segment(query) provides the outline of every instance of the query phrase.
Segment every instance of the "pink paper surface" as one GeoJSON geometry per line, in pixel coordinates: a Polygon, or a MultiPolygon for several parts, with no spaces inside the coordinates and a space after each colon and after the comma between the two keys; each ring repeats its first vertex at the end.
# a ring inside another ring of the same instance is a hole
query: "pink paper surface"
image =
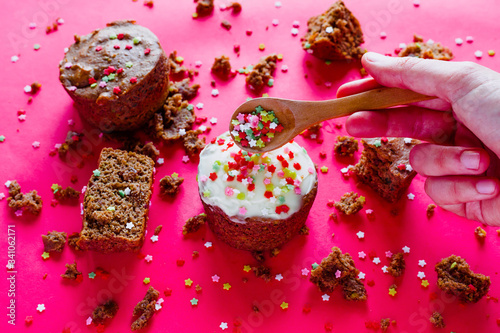
{"type": "MultiPolygon", "coordinates": [[[[86,321],[95,306],[110,297],[118,302],[120,309],[105,332],[126,332],[130,330],[133,306],[143,297],[148,287],[142,280],[148,276],[153,286],[162,292],[163,308],[156,313],[145,332],[219,332],[221,323],[227,323],[230,333],[240,321],[241,332],[323,332],[330,323],[334,332],[365,332],[365,322],[388,317],[398,322],[388,330],[395,332],[425,332],[434,330],[427,319],[435,309],[443,314],[448,332],[492,332],[498,330],[499,304],[486,298],[475,304],[463,305],[437,288],[434,264],[453,253],[465,257],[474,271],[492,276],[491,296],[500,297],[497,269],[500,258],[499,238],[494,228],[485,228],[488,234],[483,245],[474,237],[474,229],[481,224],[457,217],[438,208],[433,218],[427,219],[425,209],[431,202],[423,190],[424,177],[417,176],[408,191],[416,195],[412,202],[405,197],[397,204],[387,204],[369,189],[343,177],[339,169],[356,162],[359,154],[352,159],[338,159],[331,153],[335,137],[346,132],[333,127],[334,122],[343,124],[344,119],[329,122],[321,131],[323,144],[299,137],[296,141],[305,147],[317,165],[330,167],[327,174],[319,173],[319,192],[307,222],[309,236],[298,236],[282,248],[280,255],[265,262],[272,268],[273,280],[268,283],[243,270],[244,265],[257,265],[249,253],[233,249],[216,239],[207,227],[191,237],[182,237],[181,230],[186,219],[202,211],[195,180],[196,162],[181,163],[184,152],[180,145],[160,146],[165,163],[157,168],[147,238],[140,254],[154,256],[151,264],[133,254],[76,253],[66,247],[60,255],[52,254],[49,260],[42,260],[43,247],[40,235],[52,230],[75,232],[82,228],[79,205],[51,207],[51,184],[69,186],[72,174],[78,177],[77,190],[85,185],[96,166],[100,148],[114,144],[99,139],[96,130],[82,123],[70,99],[58,82],[58,64],[76,34],[86,34],[116,19],[133,19],[155,32],[166,52],[177,50],[191,68],[198,59],[204,63],[194,81],[202,86],[193,104],[204,103],[196,115],[218,118],[206,137],[210,139],[226,130],[232,111],[250,95],[241,74],[226,83],[216,79],[219,97],[211,97],[210,69],[214,56],[229,55],[234,69],[256,63],[260,57],[274,52],[284,54],[275,76],[275,86],[267,90],[270,96],[314,100],[333,98],[340,84],[359,78],[359,63],[332,62],[329,66],[301,50],[299,38],[305,33],[307,19],[326,10],[332,1],[283,1],[280,9],[270,0],[241,1],[244,10],[236,16],[217,7],[227,2],[216,1],[217,8],[211,17],[193,21],[191,17],[196,5],[191,1],[156,0],[152,9],[133,1],[24,0],[20,1],[2,1],[0,8],[2,14],[0,60],[1,73],[0,134],[7,138],[0,146],[0,192],[6,194],[5,181],[17,179],[25,192],[36,188],[45,202],[41,215],[16,217],[7,206],[6,200],[0,201],[1,238],[0,249],[1,264],[6,265],[8,257],[8,225],[15,225],[15,327],[7,323],[9,296],[8,271],[3,272],[0,287],[2,315],[0,331],[62,332],[65,327],[74,333],[95,331],[86,321]],[[322,301],[321,293],[300,271],[328,255],[333,245],[354,256],[356,265],[375,286],[367,286],[368,301],[358,303],[345,301],[338,289],[328,301],[322,301]],[[82,168],[75,167],[83,160],[78,154],[67,163],[49,155],[55,144],[63,142],[68,129],[86,132],[94,156],[85,160],[82,168]],[[327,218],[334,210],[326,204],[352,189],[367,197],[366,209],[373,209],[376,219],[369,222],[364,210],[353,217],[340,216],[337,224],[327,218]],[[388,264],[385,251],[399,252],[405,245],[411,249],[406,257],[407,269],[403,276],[396,279],[382,272],[381,267],[388,264]],[[174,200],[161,200],[158,191],[158,180],[174,171],[186,179],[180,192],[174,200]],[[65,270],[64,264],[75,260],[84,276],[81,284],[64,281],[60,276],[65,270]],[[42,88],[29,106],[23,88],[35,81],[42,82],[42,88]],[[87,277],[99,266],[112,273],[107,280],[87,277]],[[57,32],[46,35],[45,27],[59,17],[65,20],[57,32]],[[375,254],[382,260],[379,265],[358,258],[358,251],[375,254]],[[151,243],[154,228],[160,224],[164,226],[157,243],[151,243]],[[423,271],[431,286],[423,288],[417,274],[423,271]],[[292,23],[300,21],[299,36],[291,36],[292,23]],[[224,18],[231,22],[233,28],[228,32],[219,25],[224,18]],[[21,109],[26,110],[26,120],[20,123],[16,112],[21,109]],[[395,298],[388,294],[388,288],[394,283],[398,286],[395,298]],[[33,323],[28,327],[24,322],[26,316],[33,316],[33,323]],[[185,288],[184,279],[194,280],[192,288],[185,288]],[[242,47],[238,58],[233,50],[235,43],[242,47]],[[398,217],[389,214],[394,207],[400,211],[398,217]],[[366,234],[362,241],[356,237],[358,230],[366,234]],[[36,309],[39,303],[47,308],[40,314],[36,309]],[[172,288],[172,296],[163,295],[165,288],[172,288]],[[40,149],[31,148],[34,141],[40,141],[40,149]],[[204,289],[199,294],[194,291],[197,283],[204,289]],[[184,267],[177,266],[176,260],[185,259],[184,267]],[[211,282],[214,274],[220,276],[219,283],[211,282]],[[206,241],[214,243],[211,250],[204,247],[206,241]],[[428,262],[424,268],[418,266],[419,259],[428,262]],[[194,298],[200,300],[194,308],[189,301],[194,298]],[[282,301],[288,303],[288,310],[281,310],[282,301]],[[199,258],[192,259],[193,250],[199,251],[199,258]],[[318,156],[322,150],[328,155],[324,160],[318,156]],[[311,308],[310,314],[302,312],[305,305],[311,308]],[[10,62],[13,55],[19,55],[17,63],[10,62]],[[282,65],[288,65],[288,73],[280,71],[282,65]],[[37,22],[36,29],[29,29],[30,22],[37,22]],[[230,290],[223,290],[223,283],[231,284],[230,290]],[[274,279],[276,274],[283,274],[281,282],[274,279]],[[37,52],[32,48],[37,42],[41,47],[37,52]],[[258,51],[261,43],[265,44],[265,51],[258,51]],[[67,126],[70,119],[75,121],[74,127],[67,126]],[[253,312],[254,304],[261,312],[253,312]],[[253,30],[251,37],[244,33],[253,30]]],[[[490,0],[472,2],[460,0],[424,1],[416,8],[411,1],[346,0],[347,5],[360,21],[365,33],[366,49],[392,54],[401,42],[411,42],[415,32],[452,48],[457,61],[473,61],[499,71],[498,58],[486,55],[491,48],[500,51],[498,14],[500,3],[490,0]],[[483,51],[483,59],[475,59],[475,50],[483,51]],[[475,37],[472,44],[464,42],[468,35],[475,37]],[[464,40],[462,47],[455,44],[457,36],[464,40]],[[384,40],[379,37],[382,31],[388,35],[384,40]]]]}

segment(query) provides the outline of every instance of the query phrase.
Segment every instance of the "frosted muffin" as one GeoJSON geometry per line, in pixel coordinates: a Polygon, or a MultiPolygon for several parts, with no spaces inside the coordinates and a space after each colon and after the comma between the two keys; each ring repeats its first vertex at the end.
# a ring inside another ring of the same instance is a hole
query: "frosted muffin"
{"type": "Polygon", "coordinates": [[[304,149],[295,143],[289,143],[276,150],[262,154],[254,154],[243,151],[236,146],[228,132],[212,140],[201,153],[198,169],[198,181],[199,193],[206,213],[209,227],[219,238],[235,248],[252,251],[262,251],[279,247],[292,238],[304,225],[317,193],[317,173],[314,164],[304,149]]]}

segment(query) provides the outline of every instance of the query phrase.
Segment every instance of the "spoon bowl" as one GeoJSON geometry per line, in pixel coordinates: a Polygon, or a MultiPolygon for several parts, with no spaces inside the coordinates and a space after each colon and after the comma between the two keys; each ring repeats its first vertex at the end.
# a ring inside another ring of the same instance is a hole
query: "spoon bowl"
{"type": "Polygon", "coordinates": [[[400,105],[408,104],[433,99],[437,97],[423,95],[409,90],[397,88],[379,88],[346,97],[323,101],[304,101],[274,98],[256,98],[245,102],[238,107],[232,116],[229,128],[230,133],[236,144],[242,149],[254,153],[262,153],[276,149],[290,141],[296,136],[311,126],[326,120],[346,116],[358,111],[367,110],[378,110],[400,105]],[[237,120],[238,114],[245,114],[254,112],[259,105],[266,111],[273,111],[279,122],[283,127],[283,131],[274,133],[274,137],[262,147],[248,145],[244,146],[239,142],[234,139],[234,129],[233,120],[237,120]]]}

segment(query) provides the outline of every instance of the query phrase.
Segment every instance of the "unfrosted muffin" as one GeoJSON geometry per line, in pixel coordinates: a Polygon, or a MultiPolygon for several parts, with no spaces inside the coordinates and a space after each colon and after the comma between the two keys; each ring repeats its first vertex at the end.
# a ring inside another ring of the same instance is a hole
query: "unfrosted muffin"
{"type": "Polygon", "coordinates": [[[198,180],[199,192],[207,217],[208,225],[219,238],[235,248],[252,251],[269,250],[280,246],[292,238],[304,225],[317,193],[317,174],[314,164],[304,149],[295,143],[289,143],[278,149],[264,154],[254,154],[243,151],[236,146],[228,132],[215,139],[201,152],[198,170],[198,180]]]}
{"type": "Polygon", "coordinates": [[[156,36],[148,29],[137,24],[133,21],[117,21],[108,24],[105,28],[94,31],[88,35],[82,36],[75,35],[75,43],[71,45],[64,58],[60,63],[60,80],[67,92],[74,101],[76,107],[84,119],[106,132],[136,129],[146,123],[163,104],[168,94],[168,72],[169,68],[167,58],[156,36]]]}

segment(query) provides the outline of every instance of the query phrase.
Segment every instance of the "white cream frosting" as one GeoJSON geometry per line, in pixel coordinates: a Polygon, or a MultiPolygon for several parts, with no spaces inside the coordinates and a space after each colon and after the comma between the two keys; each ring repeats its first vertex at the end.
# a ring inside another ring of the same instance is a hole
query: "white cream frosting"
{"type": "Polygon", "coordinates": [[[230,135],[227,131],[207,145],[200,154],[200,160],[198,168],[198,185],[201,198],[207,204],[219,207],[236,222],[244,223],[244,218],[255,217],[265,217],[273,219],[285,219],[301,209],[303,196],[312,190],[317,180],[317,175],[314,164],[304,148],[295,143],[288,143],[280,148],[264,154],[253,154],[243,151],[235,145],[230,135]],[[241,157],[254,162],[253,168],[246,173],[240,169],[234,169],[234,164],[229,168],[230,164],[235,163],[234,156],[241,157]],[[255,189],[249,190],[248,185],[254,183],[255,189]],[[227,178],[234,175],[234,181],[227,178]]]}

